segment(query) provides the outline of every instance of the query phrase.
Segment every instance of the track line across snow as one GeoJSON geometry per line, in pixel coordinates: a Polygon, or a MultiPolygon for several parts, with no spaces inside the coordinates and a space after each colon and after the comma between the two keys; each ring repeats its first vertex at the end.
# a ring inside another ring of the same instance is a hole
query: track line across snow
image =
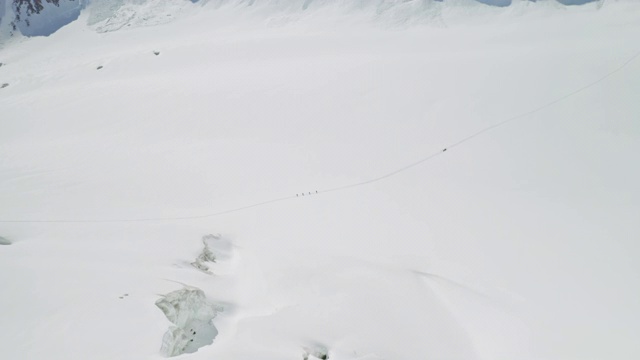
{"type": "MultiPolygon", "coordinates": [[[[638,51],[618,67],[599,78],[573,91],[544,104],[484,128],[414,162],[377,177],[362,181],[316,191],[313,195],[332,192],[340,191],[373,183],[386,179],[408,170],[426,162],[444,153],[448,150],[461,145],[477,137],[514,121],[523,119],[530,115],[534,114],[579,94],[597,85],[617,73],[621,71],[640,56],[640,51],[638,51]]],[[[0,219],[0,223],[121,223],[144,222],[178,221],[183,220],[194,220],[214,217],[293,199],[299,197],[298,194],[294,195],[277,198],[207,214],[175,217],[157,217],[122,219],[30,219],[20,220],[0,219]]]]}

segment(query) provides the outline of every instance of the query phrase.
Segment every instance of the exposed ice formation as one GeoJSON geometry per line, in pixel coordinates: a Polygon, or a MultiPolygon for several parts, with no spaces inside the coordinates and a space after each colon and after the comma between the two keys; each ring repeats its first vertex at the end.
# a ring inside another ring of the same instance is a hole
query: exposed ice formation
{"type": "Polygon", "coordinates": [[[318,344],[316,344],[311,347],[304,347],[303,360],[329,360],[329,352],[326,346],[318,344]]]}
{"type": "Polygon", "coordinates": [[[211,345],[218,332],[212,321],[220,309],[214,304],[207,300],[203,291],[199,289],[191,287],[187,287],[170,293],[156,301],[156,305],[161,309],[169,321],[173,323],[163,337],[161,349],[162,354],[169,357],[179,355],[185,353],[192,353],[204,346],[211,345]]]}
{"type": "Polygon", "coordinates": [[[216,258],[215,254],[211,250],[208,241],[216,240],[220,240],[220,235],[214,235],[211,234],[203,236],[202,241],[204,247],[202,251],[191,265],[198,269],[210,274],[209,267],[206,263],[216,262],[216,258]]]}

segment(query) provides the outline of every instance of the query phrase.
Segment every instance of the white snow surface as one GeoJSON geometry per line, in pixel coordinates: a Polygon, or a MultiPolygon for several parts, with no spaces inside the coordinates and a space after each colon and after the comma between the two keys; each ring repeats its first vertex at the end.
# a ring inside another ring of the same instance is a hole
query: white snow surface
{"type": "MultiPolygon", "coordinates": [[[[0,246],[0,345],[3,359],[46,360],[158,359],[183,352],[160,351],[168,329],[202,325],[213,336],[178,356],[190,359],[312,359],[327,353],[329,359],[465,359],[640,359],[640,237],[640,58],[640,2],[614,1],[566,8],[553,2],[514,2],[509,8],[432,3],[438,10],[432,22],[410,16],[380,19],[368,11],[335,11],[329,6],[306,12],[283,12],[206,2],[186,5],[172,21],[114,26],[126,16],[91,18],[95,1],[76,20],[47,37],[13,38],[0,51],[0,115],[0,234],[10,246],[0,246]],[[431,154],[438,154],[426,162],[379,181],[328,192],[324,190],[375,179],[431,154]],[[556,103],[451,147],[479,130],[560,99],[556,103]],[[181,321],[166,316],[155,303],[164,299],[185,311],[181,321]],[[191,265],[200,257],[206,271],[191,265]]],[[[157,13],[147,2],[146,12],[160,16],[171,2],[158,1],[157,13]]]]}

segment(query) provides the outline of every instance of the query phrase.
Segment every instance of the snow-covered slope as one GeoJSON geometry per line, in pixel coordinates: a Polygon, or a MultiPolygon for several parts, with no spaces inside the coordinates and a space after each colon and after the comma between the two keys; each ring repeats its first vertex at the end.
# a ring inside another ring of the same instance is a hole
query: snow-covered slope
{"type": "MultiPolygon", "coordinates": [[[[29,36],[48,36],[64,26],[77,19],[82,12],[90,12],[87,22],[100,32],[114,31],[126,27],[147,26],[167,23],[189,12],[198,11],[205,5],[210,8],[226,10],[232,9],[239,10],[246,15],[257,14],[280,23],[311,16],[318,11],[329,12],[336,14],[366,13],[369,18],[396,26],[417,23],[432,23],[438,21],[444,9],[456,8],[467,13],[469,8],[525,6],[538,2],[554,5],[581,5],[595,3],[600,8],[606,0],[401,0],[356,1],[350,0],[152,0],[1,0],[0,5],[0,37],[9,37],[16,34],[23,34],[29,36]]],[[[634,0],[608,0],[609,3],[634,0]]]]}
{"type": "MultiPolygon", "coordinates": [[[[15,39],[0,50],[0,135],[0,347],[6,359],[157,359],[172,353],[188,359],[467,359],[637,359],[640,355],[639,265],[640,199],[640,113],[639,4],[628,0],[568,8],[551,2],[520,2],[507,8],[437,4],[437,21],[394,21],[402,18],[377,16],[375,10],[344,11],[318,5],[314,11],[275,12],[264,7],[230,6],[211,1],[183,6],[174,20],[147,26],[137,20],[100,32],[123,17],[96,17],[100,8],[89,6],[73,22],[49,36],[15,39]]],[[[170,13],[167,2],[149,12],[170,13]]]]}

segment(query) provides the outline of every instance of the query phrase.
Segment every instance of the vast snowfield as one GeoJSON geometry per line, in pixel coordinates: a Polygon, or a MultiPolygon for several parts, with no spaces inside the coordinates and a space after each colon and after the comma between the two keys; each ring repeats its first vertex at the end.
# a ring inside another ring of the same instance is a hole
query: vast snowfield
{"type": "Polygon", "coordinates": [[[553,1],[516,1],[503,8],[470,1],[305,1],[101,1],[88,4],[75,20],[47,37],[2,36],[0,44],[0,123],[0,358],[28,360],[144,360],[176,355],[186,359],[335,360],[527,360],[640,359],[640,1],[601,1],[569,7],[553,1]]]}

